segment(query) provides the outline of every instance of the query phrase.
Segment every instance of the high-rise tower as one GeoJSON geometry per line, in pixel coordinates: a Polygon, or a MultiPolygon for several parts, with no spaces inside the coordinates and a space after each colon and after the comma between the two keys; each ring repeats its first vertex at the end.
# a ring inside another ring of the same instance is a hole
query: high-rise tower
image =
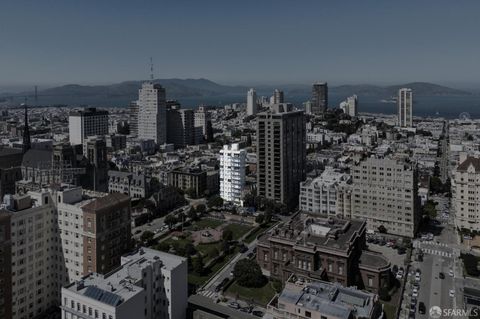
{"type": "Polygon", "coordinates": [[[407,88],[401,88],[398,93],[398,126],[403,127],[413,127],[413,93],[411,89],[407,88]]]}
{"type": "Polygon", "coordinates": [[[28,108],[26,103],[24,103],[24,117],[25,115],[24,123],[23,142],[23,151],[24,153],[30,149],[31,147],[31,139],[29,130],[28,117],[28,108]]]}
{"type": "Polygon", "coordinates": [[[257,114],[257,189],[258,195],[270,199],[286,204],[290,208],[294,208],[298,203],[300,182],[305,179],[306,148],[306,125],[303,111],[296,111],[292,110],[291,104],[284,103],[272,105],[269,111],[257,114]]]}
{"type": "Polygon", "coordinates": [[[257,112],[257,99],[256,92],[253,88],[249,90],[247,94],[247,115],[255,115],[257,112]]]}
{"type": "Polygon", "coordinates": [[[327,82],[321,82],[317,83],[314,83],[312,87],[312,113],[316,115],[322,114],[327,110],[328,104],[328,86],[327,82]]]}

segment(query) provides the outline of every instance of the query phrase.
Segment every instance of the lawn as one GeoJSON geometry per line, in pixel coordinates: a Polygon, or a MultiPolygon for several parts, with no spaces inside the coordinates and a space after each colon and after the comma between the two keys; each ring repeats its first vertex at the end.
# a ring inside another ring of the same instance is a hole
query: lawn
{"type": "Polygon", "coordinates": [[[217,242],[213,243],[209,243],[199,244],[195,247],[197,251],[201,252],[203,256],[206,256],[213,257],[213,252],[216,252],[216,256],[218,256],[218,254],[221,248],[221,243],[217,242]]]}
{"type": "Polygon", "coordinates": [[[181,253],[185,251],[185,246],[192,243],[192,240],[188,237],[175,239],[171,237],[161,242],[161,245],[165,247],[169,247],[166,245],[168,245],[172,246],[176,251],[177,249],[177,254],[181,255],[183,254],[181,253]]]}
{"type": "Polygon", "coordinates": [[[246,300],[244,301],[250,302],[252,299],[256,303],[265,307],[271,300],[276,293],[274,288],[272,282],[268,281],[263,287],[257,288],[251,288],[243,287],[239,285],[235,282],[228,288],[226,292],[231,296],[235,298],[238,294],[239,299],[246,300]]]}
{"type": "Polygon", "coordinates": [[[203,218],[203,219],[193,222],[190,226],[185,229],[190,230],[201,230],[209,228],[215,229],[216,228],[224,223],[223,221],[212,219],[207,218],[203,218]]]}
{"type": "Polygon", "coordinates": [[[240,238],[245,234],[252,229],[252,227],[247,225],[241,224],[233,223],[224,227],[224,230],[231,230],[233,234],[233,238],[234,240],[238,240],[240,238]]]}

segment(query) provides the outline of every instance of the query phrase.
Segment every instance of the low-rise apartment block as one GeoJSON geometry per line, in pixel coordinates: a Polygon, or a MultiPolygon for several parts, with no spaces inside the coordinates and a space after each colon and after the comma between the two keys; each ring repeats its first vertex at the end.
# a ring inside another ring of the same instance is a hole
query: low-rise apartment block
{"type": "Polygon", "coordinates": [[[187,298],[187,262],[185,258],[146,248],[142,248],[137,251],[122,258],[122,265],[109,273],[102,275],[94,272],[84,277],[79,281],[62,288],[62,319],[82,318],[87,319],[126,319],[137,318],[154,319],[158,318],[179,319],[186,318],[187,298]]]}

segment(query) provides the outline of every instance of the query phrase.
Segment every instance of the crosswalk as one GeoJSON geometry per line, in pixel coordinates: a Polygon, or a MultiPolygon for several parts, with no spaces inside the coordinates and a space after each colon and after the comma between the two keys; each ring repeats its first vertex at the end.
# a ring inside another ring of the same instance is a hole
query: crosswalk
{"type": "Polygon", "coordinates": [[[439,250],[426,248],[421,248],[422,252],[426,254],[437,255],[442,257],[446,257],[450,258],[452,257],[452,253],[439,250]]]}
{"type": "Polygon", "coordinates": [[[418,241],[414,241],[413,243],[413,247],[416,248],[420,248],[423,246],[433,246],[444,247],[448,247],[448,244],[444,243],[437,242],[433,241],[423,242],[418,241]]]}
{"type": "Polygon", "coordinates": [[[218,294],[214,292],[209,290],[204,290],[200,292],[200,294],[208,298],[210,298],[214,299],[216,294],[218,294]]]}

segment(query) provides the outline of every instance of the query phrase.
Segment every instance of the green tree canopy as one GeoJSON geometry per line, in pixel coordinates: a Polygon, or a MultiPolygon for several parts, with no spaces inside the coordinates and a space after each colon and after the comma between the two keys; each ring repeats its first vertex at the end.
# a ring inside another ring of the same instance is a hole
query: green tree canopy
{"type": "Polygon", "coordinates": [[[233,274],[235,279],[240,286],[247,287],[261,287],[265,284],[266,280],[265,276],[263,276],[260,266],[253,260],[247,258],[239,260],[234,267],[233,274]]]}

